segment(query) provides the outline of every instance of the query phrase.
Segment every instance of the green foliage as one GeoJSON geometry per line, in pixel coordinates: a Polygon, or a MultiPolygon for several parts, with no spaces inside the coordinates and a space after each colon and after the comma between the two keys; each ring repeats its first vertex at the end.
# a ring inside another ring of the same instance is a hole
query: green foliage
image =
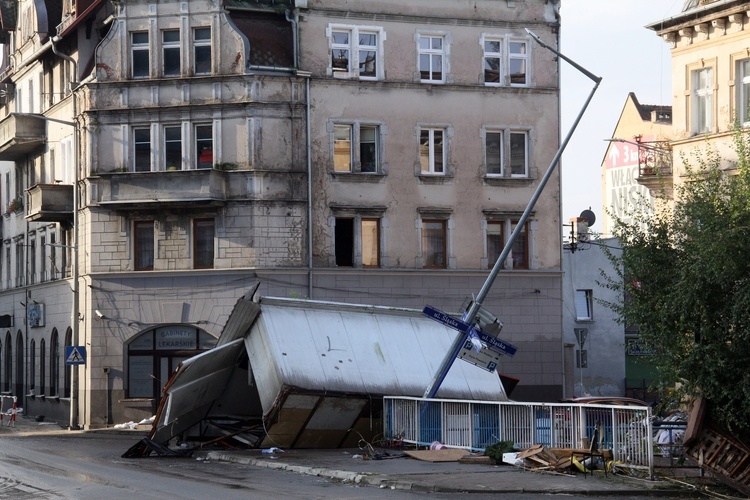
{"type": "Polygon", "coordinates": [[[484,453],[485,456],[489,456],[496,464],[502,464],[503,453],[509,453],[514,451],[514,443],[511,441],[500,441],[492,445],[486,447],[484,453]]]}
{"type": "Polygon", "coordinates": [[[642,207],[629,214],[633,221],[616,220],[614,232],[623,245],[622,254],[608,254],[618,272],[615,276],[604,276],[605,286],[620,292],[625,299],[621,304],[609,304],[627,326],[636,326],[646,344],[655,352],[654,359],[664,387],[676,387],[674,394],[680,398],[702,395],[710,404],[712,417],[728,429],[745,434],[750,431],[750,149],[747,132],[736,132],[735,147],[739,159],[731,170],[721,170],[722,159],[714,150],[699,151],[689,159],[683,158],[687,171],[685,182],[675,187],[675,201],[652,213],[642,207]]]}

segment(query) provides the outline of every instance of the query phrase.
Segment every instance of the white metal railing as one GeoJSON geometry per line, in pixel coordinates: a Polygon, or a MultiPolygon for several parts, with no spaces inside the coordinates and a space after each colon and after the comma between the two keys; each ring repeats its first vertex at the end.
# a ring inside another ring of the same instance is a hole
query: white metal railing
{"type": "Polygon", "coordinates": [[[584,438],[592,439],[594,429],[598,424],[602,448],[612,450],[614,461],[633,468],[648,469],[649,477],[653,477],[653,438],[651,407],[561,403],[531,403],[433,399],[385,396],[384,401],[384,439],[398,439],[404,442],[427,446],[436,440],[448,447],[481,450],[500,441],[512,441],[518,449],[526,449],[538,443],[552,448],[584,448],[584,438]]]}

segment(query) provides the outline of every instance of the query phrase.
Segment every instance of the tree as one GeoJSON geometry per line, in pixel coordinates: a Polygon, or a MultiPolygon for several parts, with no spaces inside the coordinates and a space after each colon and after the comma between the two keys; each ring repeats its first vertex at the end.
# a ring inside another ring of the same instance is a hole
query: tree
{"type": "Polygon", "coordinates": [[[709,404],[710,415],[714,421],[728,430],[750,437],[750,141],[747,135],[737,132],[734,145],[739,158],[732,170],[720,170],[721,159],[715,151],[710,150],[694,155],[695,167],[689,168],[685,182],[675,187],[675,202],[653,212],[642,205],[631,213],[632,223],[616,220],[614,232],[623,244],[622,254],[608,253],[614,269],[619,269],[615,276],[603,275],[605,286],[619,291],[624,299],[621,303],[608,304],[626,325],[637,326],[642,339],[653,352],[662,387],[676,387],[675,396],[702,396],[709,404]]]}

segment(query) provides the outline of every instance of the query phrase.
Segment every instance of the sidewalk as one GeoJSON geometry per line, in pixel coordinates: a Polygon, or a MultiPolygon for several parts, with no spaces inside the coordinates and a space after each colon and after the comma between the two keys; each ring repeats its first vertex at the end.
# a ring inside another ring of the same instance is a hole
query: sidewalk
{"type": "MultiPolygon", "coordinates": [[[[673,483],[659,481],[648,481],[609,474],[606,478],[601,470],[585,476],[581,474],[567,475],[527,471],[511,465],[466,464],[457,462],[427,462],[408,457],[379,460],[365,460],[353,457],[362,455],[361,450],[290,450],[270,455],[262,454],[261,450],[223,451],[206,451],[206,459],[227,461],[259,467],[284,470],[358,484],[394,489],[427,492],[558,494],[597,496],[685,496],[686,491],[678,489],[673,483]]],[[[388,450],[389,455],[399,455],[398,451],[388,450]]]]}

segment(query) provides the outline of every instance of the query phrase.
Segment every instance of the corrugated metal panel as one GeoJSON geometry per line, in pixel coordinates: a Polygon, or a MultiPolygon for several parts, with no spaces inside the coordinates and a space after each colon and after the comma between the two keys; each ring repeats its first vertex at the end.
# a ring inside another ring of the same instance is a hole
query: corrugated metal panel
{"type": "MultiPolygon", "coordinates": [[[[422,315],[421,311],[380,307],[263,298],[261,302],[261,315],[246,341],[250,360],[261,392],[264,410],[269,411],[269,399],[285,385],[303,390],[382,395],[422,396],[458,333],[422,315]]],[[[492,400],[507,400],[498,376],[457,360],[442,385],[438,396],[446,398],[492,400]]]]}
{"type": "Polygon", "coordinates": [[[227,321],[220,335],[217,346],[220,346],[245,336],[260,312],[260,306],[252,300],[254,295],[261,284],[257,283],[242,297],[238,300],[227,321]]]}

